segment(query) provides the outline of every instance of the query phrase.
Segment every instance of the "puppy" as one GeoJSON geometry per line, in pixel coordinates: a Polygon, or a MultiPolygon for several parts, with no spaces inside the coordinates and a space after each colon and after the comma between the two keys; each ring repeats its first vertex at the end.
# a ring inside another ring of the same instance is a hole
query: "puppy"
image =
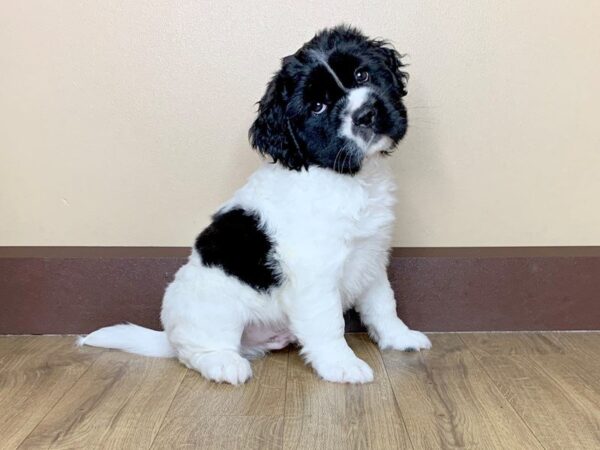
{"type": "Polygon", "coordinates": [[[373,381],[372,369],[355,355],[344,339],[344,311],[354,306],[378,347],[409,351],[431,347],[426,335],[409,329],[396,315],[396,304],[386,270],[393,224],[394,186],[385,159],[407,132],[407,114],[403,102],[406,79],[399,54],[380,40],[369,39],[353,27],[341,26],[319,32],[293,55],[283,58],[281,69],[273,77],[259,103],[258,115],[249,132],[250,144],[269,160],[249,178],[248,182],[213,216],[211,224],[198,236],[187,263],[178,272],[164,295],[161,317],[164,333],[129,324],[103,328],[79,340],[81,344],[119,349],[150,356],[174,356],[212,381],[240,384],[251,378],[252,370],[248,358],[297,342],[305,359],[324,380],[345,383],[363,383],[373,381]]]}

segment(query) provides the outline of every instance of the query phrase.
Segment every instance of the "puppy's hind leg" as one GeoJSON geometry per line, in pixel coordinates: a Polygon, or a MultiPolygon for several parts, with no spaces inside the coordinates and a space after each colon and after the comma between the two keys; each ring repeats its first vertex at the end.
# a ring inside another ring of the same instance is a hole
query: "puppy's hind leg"
{"type": "Polygon", "coordinates": [[[240,298],[240,284],[223,274],[211,274],[207,277],[206,271],[212,271],[217,269],[200,268],[201,275],[190,278],[178,276],[167,289],[163,303],[162,320],[171,344],[175,349],[179,360],[188,367],[198,371],[206,378],[218,382],[227,382],[235,385],[243,383],[252,376],[251,364],[240,355],[240,344],[247,314],[244,308],[244,302],[240,298]]]}

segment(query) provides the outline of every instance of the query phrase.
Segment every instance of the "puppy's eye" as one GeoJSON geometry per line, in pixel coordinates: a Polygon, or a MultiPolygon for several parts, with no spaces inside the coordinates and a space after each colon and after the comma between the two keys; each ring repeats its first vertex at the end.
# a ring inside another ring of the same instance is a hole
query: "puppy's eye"
{"type": "Polygon", "coordinates": [[[365,70],[361,69],[359,69],[355,71],[354,76],[357,83],[360,84],[367,83],[365,82],[369,81],[370,77],[369,73],[365,70]]]}
{"type": "Polygon", "coordinates": [[[318,115],[322,113],[327,109],[327,105],[325,103],[317,102],[316,102],[311,105],[311,112],[316,115],[318,115]]]}

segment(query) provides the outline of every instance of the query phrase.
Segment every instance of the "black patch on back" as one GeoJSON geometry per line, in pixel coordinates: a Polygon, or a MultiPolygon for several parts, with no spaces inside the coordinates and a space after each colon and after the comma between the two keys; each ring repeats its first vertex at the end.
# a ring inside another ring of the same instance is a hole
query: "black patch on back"
{"type": "Polygon", "coordinates": [[[213,222],[196,238],[195,247],[200,255],[204,265],[210,267],[219,267],[226,273],[237,278],[258,291],[267,291],[272,287],[281,285],[281,275],[277,268],[277,263],[272,259],[273,244],[269,237],[261,226],[259,217],[256,213],[240,208],[236,208],[222,213],[218,213],[213,216],[213,222]]]}

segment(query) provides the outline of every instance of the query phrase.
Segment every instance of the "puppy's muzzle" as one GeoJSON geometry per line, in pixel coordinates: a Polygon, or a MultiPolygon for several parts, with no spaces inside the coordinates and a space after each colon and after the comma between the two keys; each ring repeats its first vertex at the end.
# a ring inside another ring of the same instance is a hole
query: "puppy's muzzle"
{"type": "Polygon", "coordinates": [[[367,128],[371,128],[374,126],[377,113],[376,109],[371,105],[363,105],[352,114],[352,120],[354,125],[358,127],[367,128]]]}

